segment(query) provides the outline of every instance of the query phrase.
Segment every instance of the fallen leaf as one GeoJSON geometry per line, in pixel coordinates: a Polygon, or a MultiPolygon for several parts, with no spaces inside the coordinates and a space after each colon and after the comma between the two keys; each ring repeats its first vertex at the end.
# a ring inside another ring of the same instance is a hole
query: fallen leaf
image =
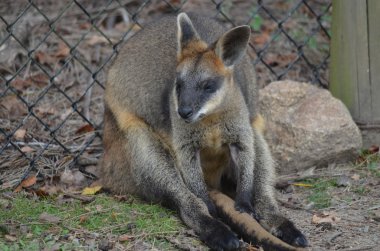
{"type": "Polygon", "coordinates": [[[94,35],[92,36],[87,40],[86,41],[88,45],[92,46],[98,44],[103,44],[108,43],[108,41],[104,36],[94,35]]]}
{"type": "Polygon", "coordinates": [[[0,100],[0,117],[12,119],[17,118],[21,116],[25,116],[27,114],[27,110],[25,105],[19,99],[16,95],[7,95],[9,96],[2,97],[0,100]]]}
{"type": "Polygon", "coordinates": [[[48,194],[45,190],[41,189],[38,189],[33,192],[39,197],[45,198],[49,196],[49,192],[48,194]]]}
{"type": "Polygon", "coordinates": [[[130,197],[126,195],[114,195],[114,198],[118,201],[122,202],[127,201],[130,197]]]}
{"type": "Polygon", "coordinates": [[[337,215],[335,212],[323,212],[322,214],[316,215],[318,214],[313,215],[312,219],[312,223],[315,224],[328,223],[332,223],[332,224],[340,221],[341,220],[337,215]]]}
{"type": "Polygon", "coordinates": [[[42,117],[48,115],[53,115],[57,113],[56,109],[50,105],[42,105],[44,106],[37,107],[36,106],[35,111],[37,114],[38,115],[42,117]]]}
{"type": "Polygon", "coordinates": [[[76,134],[81,134],[90,132],[94,131],[94,127],[89,124],[87,124],[79,128],[76,132],[76,134]]]}
{"type": "Polygon", "coordinates": [[[351,180],[352,179],[356,181],[360,179],[360,175],[359,174],[355,174],[351,176],[351,180]]]}
{"type": "Polygon", "coordinates": [[[49,80],[48,76],[45,74],[41,73],[37,73],[37,74],[32,75],[25,79],[18,77],[14,79],[11,83],[12,87],[13,87],[19,91],[22,92],[27,89],[33,86],[41,88],[47,85],[49,80]]]}
{"type": "Polygon", "coordinates": [[[49,81],[49,77],[46,74],[42,73],[38,73],[29,77],[28,80],[30,79],[33,83],[36,86],[40,88],[47,86],[49,81]]]}
{"type": "Polygon", "coordinates": [[[28,177],[29,178],[23,180],[21,183],[22,187],[27,188],[35,184],[37,180],[36,176],[32,176],[28,177]]]}
{"type": "Polygon", "coordinates": [[[7,241],[14,242],[18,239],[14,236],[6,234],[5,236],[4,236],[7,241]]]}
{"type": "Polygon", "coordinates": [[[83,23],[82,22],[79,26],[80,29],[82,30],[86,30],[91,28],[91,23],[87,22],[83,23]]]}
{"type": "Polygon", "coordinates": [[[29,177],[23,180],[14,191],[14,192],[18,192],[21,191],[22,188],[27,188],[33,186],[36,182],[37,180],[36,176],[29,176],[29,177]]]}
{"type": "Polygon", "coordinates": [[[32,82],[21,78],[19,77],[15,78],[11,83],[12,87],[13,87],[17,90],[21,92],[25,90],[31,86],[32,84],[32,82]]]}
{"type": "MultiPolygon", "coordinates": [[[[39,188],[36,192],[37,193],[39,193],[43,196],[46,195],[46,196],[50,195],[54,195],[57,194],[62,191],[62,188],[58,187],[60,186],[45,184],[44,186],[39,188]]],[[[36,194],[38,195],[40,194],[36,194]]]]}
{"type": "Polygon", "coordinates": [[[51,64],[55,62],[56,60],[55,58],[42,51],[37,51],[34,56],[35,56],[35,58],[39,63],[44,64],[51,64]]]}
{"type": "Polygon", "coordinates": [[[25,146],[20,149],[23,153],[30,153],[34,151],[35,150],[31,147],[29,146],[25,146]]]}
{"type": "Polygon", "coordinates": [[[120,235],[118,239],[120,242],[123,242],[131,240],[131,239],[130,235],[124,234],[125,235],[120,235]]]}
{"type": "Polygon", "coordinates": [[[60,42],[58,46],[58,50],[57,51],[54,55],[55,57],[60,58],[64,58],[68,56],[70,52],[70,48],[65,44],[66,43],[60,42]]]}
{"type": "Polygon", "coordinates": [[[79,220],[80,223],[83,223],[88,220],[88,217],[86,215],[82,215],[79,220]]]}
{"type": "Polygon", "coordinates": [[[304,183],[292,183],[292,185],[302,187],[313,187],[313,185],[304,183]]]}
{"type": "Polygon", "coordinates": [[[61,220],[58,216],[52,215],[45,212],[44,212],[39,216],[39,220],[44,222],[51,223],[55,224],[60,222],[61,220]]]}
{"type": "Polygon", "coordinates": [[[254,39],[254,44],[261,46],[267,43],[268,40],[269,42],[270,37],[268,33],[261,33],[259,34],[255,36],[254,35],[253,41],[254,39]]]}
{"type": "Polygon", "coordinates": [[[14,133],[14,137],[18,140],[23,140],[25,136],[26,132],[26,130],[24,129],[19,129],[14,133]]]}
{"type": "Polygon", "coordinates": [[[100,186],[95,186],[93,187],[87,187],[83,189],[82,194],[83,195],[94,195],[101,190],[102,187],[100,186]]]}
{"type": "Polygon", "coordinates": [[[297,56],[295,53],[291,53],[283,54],[278,55],[273,53],[268,53],[267,55],[266,53],[265,59],[266,63],[273,67],[285,67],[287,66],[296,60],[297,56]]]}
{"type": "Polygon", "coordinates": [[[379,151],[379,146],[377,145],[372,145],[368,150],[370,154],[378,153],[379,151]]]}

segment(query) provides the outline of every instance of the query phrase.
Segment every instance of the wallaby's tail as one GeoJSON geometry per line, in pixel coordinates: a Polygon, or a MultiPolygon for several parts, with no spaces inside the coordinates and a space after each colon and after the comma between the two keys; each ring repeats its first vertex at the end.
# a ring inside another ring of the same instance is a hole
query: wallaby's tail
{"type": "Polygon", "coordinates": [[[253,218],[249,214],[245,213],[241,213],[236,210],[234,206],[234,202],[231,198],[224,194],[218,191],[214,190],[210,192],[210,196],[217,208],[219,214],[222,218],[223,221],[231,227],[233,231],[243,238],[243,240],[249,243],[260,246],[266,251],[302,251],[307,249],[294,247],[286,243],[274,236],[268,232],[253,218]]]}

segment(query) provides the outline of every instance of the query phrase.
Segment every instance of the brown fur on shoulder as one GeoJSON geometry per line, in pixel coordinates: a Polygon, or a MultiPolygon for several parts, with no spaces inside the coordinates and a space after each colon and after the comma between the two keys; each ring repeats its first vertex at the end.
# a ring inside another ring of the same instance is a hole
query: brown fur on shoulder
{"type": "Polygon", "coordinates": [[[265,131],[265,121],[263,117],[259,114],[257,114],[252,122],[252,127],[256,129],[259,133],[263,134],[265,131]]]}

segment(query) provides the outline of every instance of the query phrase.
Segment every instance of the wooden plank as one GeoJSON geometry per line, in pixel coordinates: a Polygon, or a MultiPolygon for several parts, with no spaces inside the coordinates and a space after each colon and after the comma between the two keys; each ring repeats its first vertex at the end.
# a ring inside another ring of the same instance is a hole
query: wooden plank
{"type": "Polygon", "coordinates": [[[356,59],[356,65],[352,66],[356,68],[356,75],[357,77],[356,82],[358,94],[358,106],[359,117],[354,119],[356,119],[359,121],[367,122],[372,120],[372,110],[371,87],[369,67],[369,53],[368,36],[368,32],[367,3],[361,3],[357,4],[355,14],[356,12],[356,22],[354,33],[355,31],[354,48],[356,49],[349,53],[354,54],[356,59]]]}
{"type": "Polygon", "coordinates": [[[372,117],[373,122],[380,123],[380,30],[379,26],[380,20],[380,0],[368,0],[368,4],[369,42],[369,54],[371,87],[372,113],[373,119],[372,117]]]}
{"type": "MultiPolygon", "coordinates": [[[[357,20],[360,16],[357,15],[356,8],[360,5],[366,5],[366,0],[333,0],[333,17],[332,30],[331,53],[330,89],[334,96],[342,100],[346,105],[355,119],[360,119],[359,106],[358,84],[357,82],[358,78],[357,67],[358,64],[355,52],[356,50],[356,27],[359,22],[363,25],[363,23],[357,20]]],[[[361,27],[361,29],[368,30],[364,27],[361,27]]]]}

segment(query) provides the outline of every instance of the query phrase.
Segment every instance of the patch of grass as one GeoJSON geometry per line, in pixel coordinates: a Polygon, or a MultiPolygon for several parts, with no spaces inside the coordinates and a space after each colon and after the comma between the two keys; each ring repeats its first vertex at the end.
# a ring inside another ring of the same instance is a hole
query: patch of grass
{"type": "Polygon", "coordinates": [[[310,193],[308,197],[307,198],[309,201],[314,203],[316,208],[320,209],[325,208],[331,206],[331,197],[329,193],[329,189],[330,189],[337,186],[336,179],[307,179],[303,181],[305,184],[309,184],[313,186],[310,187],[310,193]]]}
{"type": "MultiPolygon", "coordinates": [[[[135,199],[131,202],[122,202],[104,194],[96,195],[96,200],[88,204],[83,204],[77,200],[63,200],[51,198],[45,199],[31,199],[21,192],[11,202],[11,207],[4,209],[0,207],[0,224],[6,227],[12,235],[16,236],[17,240],[12,242],[5,238],[5,233],[0,233],[0,250],[40,250],[44,248],[48,248],[58,244],[61,250],[93,250],[84,242],[86,238],[80,237],[94,235],[99,237],[91,237],[99,240],[108,235],[114,236],[117,242],[117,237],[123,234],[130,236],[130,240],[141,239],[145,241],[164,248],[169,247],[172,245],[163,238],[168,235],[174,235],[183,228],[182,224],[172,211],[166,209],[158,205],[150,205],[139,201],[135,199]],[[59,217],[62,220],[56,224],[42,222],[39,218],[43,212],[59,217]],[[73,237],[78,241],[72,242],[73,237]]],[[[123,244],[128,245],[128,240],[123,244]]]]}
{"type": "Polygon", "coordinates": [[[372,175],[376,177],[380,177],[380,153],[377,151],[371,151],[371,149],[367,149],[361,151],[359,158],[356,164],[356,168],[369,171],[372,175]]]}
{"type": "Polygon", "coordinates": [[[354,192],[360,195],[365,195],[369,193],[370,191],[370,189],[366,187],[362,186],[358,187],[357,187],[353,189],[353,193],[354,192]]]}

